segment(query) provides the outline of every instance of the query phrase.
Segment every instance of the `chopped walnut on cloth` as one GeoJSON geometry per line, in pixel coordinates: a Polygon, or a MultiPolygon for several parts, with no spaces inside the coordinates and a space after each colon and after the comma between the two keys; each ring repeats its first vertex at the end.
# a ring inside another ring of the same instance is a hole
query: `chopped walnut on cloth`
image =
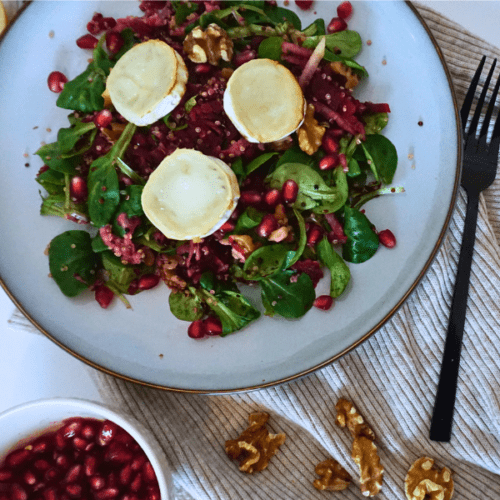
{"type": "Polygon", "coordinates": [[[380,463],[380,460],[375,443],[375,434],[371,428],[366,424],[363,418],[351,402],[341,398],[336,405],[337,415],[336,422],[341,427],[347,427],[354,439],[352,447],[352,457],[359,468],[360,474],[361,491],[364,496],[372,497],[380,492],[382,486],[384,470],[380,463]]]}
{"type": "Polygon", "coordinates": [[[313,484],[315,488],[319,490],[340,491],[346,489],[350,483],[351,477],[349,473],[334,459],[330,458],[318,464],[315,468],[315,473],[321,477],[314,480],[313,484]]]}
{"type": "Polygon", "coordinates": [[[405,480],[405,493],[408,500],[450,500],[453,494],[454,488],[451,470],[445,467],[440,470],[434,466],[434,462],[433,458],[423,457],[413,463],[409,470],[405,480]]]}
{"type": "Polygon", "coordinates": [[[233,56],[233,42],[223,28],[220,27],[216,24],[212,23],[204,30],[199,26],[194,28],[185,39],[183,43],[183,48],[189,59],[196,63],[206,63],[207,61],[212,65],[217,66],[220,59],[229,62],[233,56]]]}
{"type": "Polygon", "coordinates": [[[226,453],[232,460],[239,460],[240,465],[239,467],[240,471],[250,473],[259,472],[265,469],[268,465],[270,460],[284,442],[286,437],[284,433],[274,434],[269,433],[265,426],[269,418],[269,414],[265,413],[253,413],[249,415],[249,421],[250,425],[238,438],[226,441],[225,446],[226,453]]]}

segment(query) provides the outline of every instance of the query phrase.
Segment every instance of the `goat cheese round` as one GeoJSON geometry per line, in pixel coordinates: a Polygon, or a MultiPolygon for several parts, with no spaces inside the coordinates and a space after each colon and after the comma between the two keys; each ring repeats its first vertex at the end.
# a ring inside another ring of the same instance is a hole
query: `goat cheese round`
{"type": "Polygon", "coordinates": [[[240,133],[250,142],[259,143],[267,143],[281,140],[296,131],[303,122],[305,109],[305,101],[302,90],[293,74],[285,67],[274,60],[266,59],[254,59],[244,64],[234,71],[229,80],[224,95],[224,110],[240,133]]]}
{"type": "Polygon", "coordinates": [[[169,238],[177,240],[187,240],[208,236],[217,230],[228,220],[236,206],[240,193],[237,179],[231,168],[221,160],[190,149],[179,149],[165,158],[150,176],[144,188],[142,196],[142,206],[145,214],[154,226],[169,238]]]}
{"type": "Polygon", "coordinates": [[[148,125],[164,117],[177,106],[185,93],[188,76],[187,68],[182,58],[174,49],[164,42],[159,40],[151,40],[134,46],[121,57],[111,71],[106,84],[112,103],[118,112],[129,121],[139,126],[148,125]]]}

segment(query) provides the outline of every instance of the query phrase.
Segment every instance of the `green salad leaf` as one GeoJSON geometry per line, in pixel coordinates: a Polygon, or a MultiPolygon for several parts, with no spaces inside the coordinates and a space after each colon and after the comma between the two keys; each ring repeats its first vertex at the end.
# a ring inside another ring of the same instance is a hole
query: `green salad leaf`
{"type": "Polygon", "coordinates": [[[89,233],[84,231],[72,230],[63,233],[57,236],[50,242],[49,253],[49,266],[51,274],[64,295],[70,297],[74,297],[93,284],[96,278],[96,272],[99,262],[98,256],[93,252],[89,233]]]}
{"type": "Polygon", "coordinates": [[[174,316],[180,320],[190,322],[201,319],[204,315],[204,308],[202,299],[197,294],[187,290],[176,292],[172,291],[169,296],[169,304],[170,310],[174,316]]]}
{"type": "Polygon", "coordinates": [[[296,272],[289,270],[284,270],[269,277],[265,278],[260,281],[262,298],[268,312],[278,314],[285,318],[293,319],[303,316],[312,306],[315,299],[315,293],[313,283],[311,279],[307,274],[303,273],[298,276],[296,272]]]}
{"type": "Polygon", "coordinates": [[[346,261],[354,263],[361,263],[367,261],[374,255],[378,248],[379,244],[379,239],[367,217],[363,213],[356,209],[346,206],[344,210],[344,232],[347,237],[347,242],[343,245],[342,256],[346,261]]]}
{"type": "Polygon", "coordinates": [[[331,278],[330,283],[330,293],[331,297],[335,298],[341,295],[344,291],[350,280],[350,269],[339,254],[334,250],[326,237],[324,237],[317,247],[318,256],[322,264],[329,269],[331,278]]]}
{"type": "Polygon", "coordinates": [[[109,223],[120,202],[120,198],[118,176],[115,167],[116,159],[124,154],[137,127],[132,123],[128,123],[121,135],[109,152],[96,160],[91,164],[88,179],[88,190],[89,194],[88,199],[89,214],[93,223],[97,227],[101,227],[109,223]]]}

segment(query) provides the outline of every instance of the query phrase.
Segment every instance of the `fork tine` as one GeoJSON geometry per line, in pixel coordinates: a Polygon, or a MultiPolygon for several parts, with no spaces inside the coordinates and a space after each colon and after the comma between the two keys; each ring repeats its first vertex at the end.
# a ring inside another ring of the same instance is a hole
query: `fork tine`
{"type": "MultiPolygon", "coordinates": [[[[496,83],[494,90],[491,96],[489,105],[482,126],[480,133],[480,137],[486,139],[491,118],[492,113],[495,106],[496,98],[499,90],[500,82],[500,75],[496,83]]],[[[493,62],[496,63],[496,58],[493,62]]]]}
{"type": "Polygon", "coordinates": [[[474,136],[476,133],[477,127],[481,113],[481,112],[486,96],[490,83],[496,64],[496,58],[492,64],[484,85],[473,116],[469,129],[467,133],[470,136],[474,136]]]}
{"type": "MultiPolygon", "coordinates": [[[[490,144],[488,152],[488,157],[498,161],[498,155],[500,148],[500,112],[496,120],[494,127],[490,144]]],[[[500,83],[500,75],[495,88],[495,99],[492,98],[492,101],[490,105],[495,103],[496,95],[499,89],[500,83]]]]}
{"type": "Polygon", "coordinates": [[[465,131],[468,116],[470,112],[473,100],[475,93],[479,80],[486,58],[484,55],[479,64],[475,74],[472,80],[463,103],[460,114],[461,119],[462,123],[462,130],[465,131]]]}

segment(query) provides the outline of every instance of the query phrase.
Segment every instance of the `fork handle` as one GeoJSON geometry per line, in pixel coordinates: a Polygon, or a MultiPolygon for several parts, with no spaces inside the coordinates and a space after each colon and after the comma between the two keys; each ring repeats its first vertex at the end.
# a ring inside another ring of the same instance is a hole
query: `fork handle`
{"type": "Polygon", "coordinates": [[[479,193],[471,192],[468,197],[462,243],[458,264],[456,280],[450,313],[449,321],[440,375],[430,430],[430,439],[434,441],[449,442],[451,437],[451,432],[459,369],[461,348],[465,321],[470,276],[477,222],[479,199],[479,193]]]}

